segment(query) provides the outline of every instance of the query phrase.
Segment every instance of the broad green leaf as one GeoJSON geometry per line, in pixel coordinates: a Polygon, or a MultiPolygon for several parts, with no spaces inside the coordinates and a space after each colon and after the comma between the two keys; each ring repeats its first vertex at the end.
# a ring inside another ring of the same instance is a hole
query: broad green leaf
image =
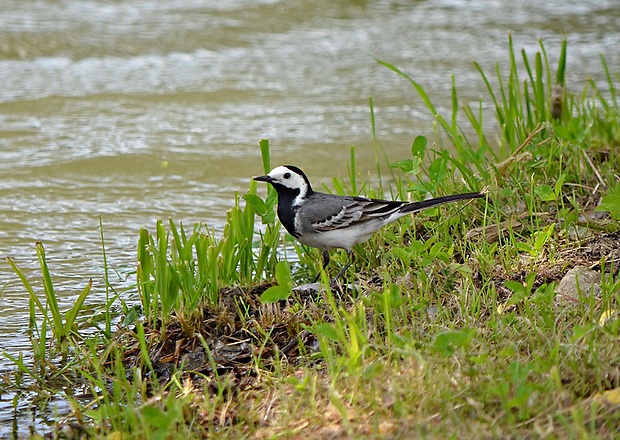
{"type": "Polygon", "coordinates": [[[251,194],[244,194],[243,198],[255,211],[259,215],[264,215],[267,211],[267,207],[265,203],[259,196],[251,194]]]}
{"type": "Polygon", "coordinates": [[[328,339],[335,342],[339,341],[340,339],[338,332],[334,325],[330,323],[322,323],[316,326],[318,333],[322,335],[328,339]]]}
{"type": "Polygon", "coordinates": [[[549,238],[553,235],[555,224],[552,224],[540,231],[535,234],[535,241],[534,246],[537,251],[540,251],[549,238]]]}
{"type": "Polygon", "coordinates": [[[595,211],[605,211],[609,212],[610,216],[616,220],[620,220],[620,184],[613,190],[608,190],[607,194],[603,197],[601,203],[595,209],[595,211]]]}
{"type": "Polygon", "coordinates": [[[513,291],[514,293],[506,303],[504,307],[505,308],[516,304],[527,298],[531,295],[533,286],[536,278],[536,272],[532,272],[527,275],[526,279],[525,284],[512,280],[506,281],[504,284],[507,288],[513,291]]]}
{"type": "Polygon", "coordinates": [[[433,161],[429,167],[428,172],[429,170],[429,177],[430,181],[434,183],[438,183],[444,180],[448,173],[448,169],[447,165],[446,160],[442,158],[438,158],[433,161]]]}
{"type": "Polygon", "coordinates": [[[525,286],[521,283],[513,280],[509,280],[504,283],[505,287],[506,287],[511,290],[516,294],[523,293],[525,290],[525,286]]]}
{"type": "Polygon", "coordinates": [[[557,199],[560,196],[562,188],[566,178],[566,174],[564,173],[560,175],[554,186],[554,192],[557,199]]]}
{"type": "Polygon", "coordinates": [[[279,261],[276,266],[276,278],[278,285],[285,288],[292,289],[293,285],[292,276],[291,277],[290,267],[288,263],[284,261],[279,261]]]}
{"type": "Polygon", "coordinates": [[[571,344],[572,343],[576,343],[582,339],[595,328],[593,324],[588,324],[584,326],[579,325],[575,325],[573,329],[573,335],[570,339],[571,344]]]}
{"type": "Polygon", "coordinates": [[[290,267],[288,263],[284,261],[279,261],[276,266],[276,281],[278,282],[278,286],[269,287],[261,296],[261,301],[264,303],[271,303],[287,299],[291,294],[293,283],[290,271],[290,267]]]}
{"type": "Polygon", "coordinates": [[[423,160],[426,152],[428,142],[426,137],[420,135],[415,138],[412,147],[412,155],[415,157],[420,159],[420,161],[423,160]]]}
{"type": "Polygon", "coordinates": [[[391,258],[402,261],[403,265],[407,267],[411,266],[411,251],[403,248],[398,247],[394,247],[387,252],[383,255],[381,261],[385,265],[387,261],[391,258]]]}
{"type": "Polygon", "coordinates": [[[412,159],[408,159],[395,162],[390,165],[391,168],[399,168],[403,172],[409,174],[415,175],[419,173],[422,161],[419,157],[415,157],[412,159]]]}
{"type": "Polygon", "coordinates": [[[447,331],[437,334],[430,348],[443,355],[448,356],[453,354],[457,348],[467,348],[473,339],[474,335],[474,331],[470,329],[466,328],[462,330],[452,331],[447,331]]]}
{"type": "Polygon", "coordinates": [[[556,195],[553,189],[550,185],[546,184],[544,184],[537,186],[534,190],[535,194],[543,201],[552,201],[556,200],[556,195]]]}
{"type": "Polygon", "coordinates": [[[262,294],[260,298],[262,303],[273,303],[282,300],[287,300],[291,293],[291,288],[286,288],[282,286],[274,286],[269,288],[262,294]]]}
{"type": "Polygon", "coordinates": [[[142,414],[146,422],[151,426],[160,429],[167,429],[170,425],[170,415],[165,413],[159,409],[155,407],[149,405],[142,408],[142,414]]]}

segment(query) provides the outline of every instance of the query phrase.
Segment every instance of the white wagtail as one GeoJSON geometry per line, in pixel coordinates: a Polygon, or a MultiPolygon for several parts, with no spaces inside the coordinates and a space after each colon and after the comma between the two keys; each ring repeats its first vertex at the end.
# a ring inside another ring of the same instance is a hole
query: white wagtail
{"type": "Polygon", "coordinates": [[[277,214],[282,224],[289,233],[303,244],[321,249],[324,261],[323,269],[329,264],[329,249],[342,248],[346,250],[349,260],[332,281],[337,280],[353,262],[353,246],[369,239],[373,234],[384,226],[408,214],[453,201],[486,197],[485,193],[475,192],[451,195],[415,202],[391,201],[352,196],[341,196],[313,191],[310,182],[302,170],[294,166],[287,165],[275,167],[268,175],[254,177],[254,180],[268,182],[274,187],[278,195],[277,214]]]}

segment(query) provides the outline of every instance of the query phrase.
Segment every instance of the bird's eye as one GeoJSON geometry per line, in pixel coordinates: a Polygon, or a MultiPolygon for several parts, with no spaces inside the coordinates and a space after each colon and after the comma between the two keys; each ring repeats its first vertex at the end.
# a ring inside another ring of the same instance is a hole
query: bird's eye
{"type": "Polygon", "coordinates": [[[284,179],[289,179],[291,176],[291,174],[287,172],[287,174],[286,172],[283,176],[284,179]]]}

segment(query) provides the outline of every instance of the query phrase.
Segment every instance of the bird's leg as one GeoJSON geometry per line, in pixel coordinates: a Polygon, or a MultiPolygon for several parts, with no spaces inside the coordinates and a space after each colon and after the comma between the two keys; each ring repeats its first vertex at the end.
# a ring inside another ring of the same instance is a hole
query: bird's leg
{"type": "Polygon", "coordinates": [[[349,260],[332,280],[331,282],[333,283],[338,280],[339,277],[344,274],[347,269],[351,266],[355,259],[355,256],[352,250],[347,249],[346,251],[349,258],[349,260]]]}
{"type": "MultiPolygon", "coordinates": [[[[323,261],[323,270],[326,270],[328,265],[330,261],[330,258],[329,253],[327,249],[323,249],[322,251],[323,261]]],[[[321,271],[320,270],[312,283],[316,283],[319,279],[321,275],[321,271]]]]}

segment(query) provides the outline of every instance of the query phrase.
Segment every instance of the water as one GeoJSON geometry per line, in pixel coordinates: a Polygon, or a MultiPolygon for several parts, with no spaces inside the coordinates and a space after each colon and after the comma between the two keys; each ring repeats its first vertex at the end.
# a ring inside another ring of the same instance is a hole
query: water
{"type": "MultiPolygon", "coordinates": [[[[554,65],[564,33],[569,36],[568,87],[580,92],[587,78],[604,79],[598,56],[603,52],[613,72],[620,72],[620,4],[616,1],[503,1],[499,0],[349,1],[219,0],[139,1],[3,0],[0,15],[0,289],[5,288],[0,307],[0,346],[13,354],[26,349],[27,296],[4,258],[11,255],[29,274],[37,267],[34,242],[43,241],[62,301],[69,304],[91,276],[94,280],[92,302],[102,301],[103,292],[99,218],[103,222],[109,261],[122,274],[133,270],[138,231],[170,216],[189,225],[201,220],[220,228],[236,191],[245,192],[251,176],[262,173],[258,141],[263,138],[271,140],[273,162],[301,165],[317,185],[345,172],[351,144],[356,146],[359,171],[375,171],[369,98],[373,97],[378,137],[391,160],[406,158],[415,135],[432,136],[431,119],[411,85],[374,61],[373,56],[398,66],[424,86],[439,109],[449,108],[450,78],[454,73],[463,100],[477,100],[485,91],[472,62],[477,61],[490,73],[497,62],[507,65],[507,32],[512,31],[516,48],[535,52],[542,37],[554,65]]],[[[0,437],[9,433],[12,415],[5,397],[0,397],[0,437]]],[[[11,367],[0,358],[0,371],[11,367]]]]}

